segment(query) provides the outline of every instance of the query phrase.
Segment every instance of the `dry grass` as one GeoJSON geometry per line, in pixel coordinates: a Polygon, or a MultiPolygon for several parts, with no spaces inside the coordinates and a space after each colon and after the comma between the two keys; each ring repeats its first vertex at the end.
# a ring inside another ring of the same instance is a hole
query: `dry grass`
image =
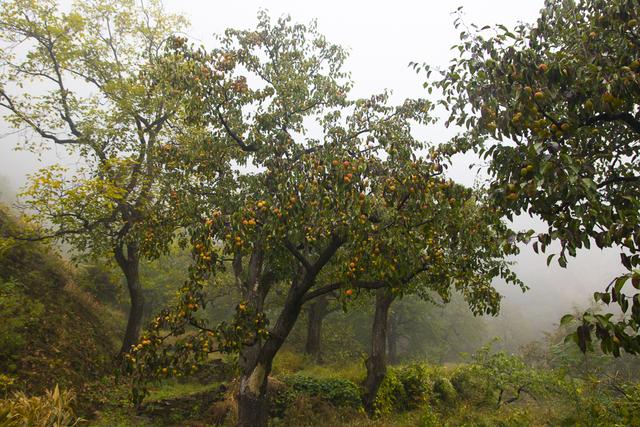
{"type": "Polygon", "coordinates": [[[4,400],[0,402],[0,425],[4,427],[21,427],[25,426],[36,427],[69,427],[78,425],[83,420],[75,416],[72,406],[75,399],[75,394],[71,391],[61,391],[57,384],[52,390],[48,391],[42,396],[28,396],[22,392],[15,393],[11,399],[4,400]]]}

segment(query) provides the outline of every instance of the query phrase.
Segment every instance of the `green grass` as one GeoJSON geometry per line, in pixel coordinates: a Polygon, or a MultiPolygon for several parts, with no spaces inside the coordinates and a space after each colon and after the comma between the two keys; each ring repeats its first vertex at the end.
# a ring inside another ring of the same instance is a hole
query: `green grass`
{"type": "Polygon", "coordinates": [[[101,412],[97,420],[89,422],[88,426],[97,427],[151,427],[157,425],[151,420],[146,420],[136,416],[135,411],[131,408],[124,408],[121,407],[117,408],[112,408],[106,412],[101,412]]]}
{"type": "Polygon", "coordinates": [[[15,378],[14,384],[16,389],[23,388],[31,394],[40,394],[58,384],[61,388],[79,390],[88,382],[98,380],[101,376],[109,374],[112,368],[112,358],[116,351],[119,341],[119,331],[123,330],[123,315],[101,304],[90,295],[77,287],[78,271],[50,246],[41,243],[22,241],[12,241],[1,236],[25,233],[19,220],[15,219],[0,204],[0,320],[0,372],[15,378]]]}
{"type": "Polygon", "coordinates": [[[209,391],[213,390],[219,387],[219,383],[202,384],[198,383],[180,383],[176,381],[166,381],[159,385],[160,386],[150,388],[150,394],[144,402],[150,402],[162,400],[169,400],[209,391]]]}
{"type": "Polygon", "coordinates": [[[366,369],[363,361],[356,361],[319,365],[310,361],[307,356],[287,350],[284,350],[277,354],[272,371],[272,375],[276,377],[281,376],[285,376],[298,373],[304,375],[316,378],[337,378],[344,379],[358,383],[362,382],[366,375],[366,369]]]}
{"type": "MultiPolygon", "coordinates": [[[[180,425],[182,421],[178,415],[173,420],[171,417],[159,419],[151,419],[151,417],[137,414],[135,410],[124,395],[112,396],[112,403],[105,406],[99,413],[97,419],[91,421],[88,425],[98,427],[141,427],[167,425],[180,425]]],[[[191,395],[214,390],[219,387],[219,383],[202,384],[193,382],[183,383],[169,380],[155,386],[150,389],[150,394],[145,401],[145,405],[153,405],[154,402],[175,400],[187,397],[191,395]]],[[[122,394],[123,390],[119,392],[122,394]]]]}
{"type": "MultiPolygon", "coordinates": [[[[389,427],[480,426],[533,426],[556,425],[638,425],[624,421],[632,420],[629,416],[623,418],[607,413],[615,408],[607,398],[599,393],[599,389],[590,394],[584,390],[575,395],[561,390],[539,395],[536,400],[526,395],[514,403],[497,408],[495,403],[475,402],[459,394],[453,402],[443,402],[435,395],[431,395],[416,407],[406,410],[394,410],[390,413],[381,413],[378,417],[369,418],[362,409],[336,406],[320,400],[318,396],[300,393],[288,404],[280,418],[271,418],[270,427],[300,426],[317,427],[328,425],[338,427],[389,427]]],[[[126,400],[127,390],[122,383],[118,389],[106,386],[103,395],[108,401],[98,417],[87,425],[99,427],[174,427],[187,425],[189,421],[207,422],[206,407],[199,399],[182,399],[191,395],[215,390],[220,384],[181,383],[174,381],[166,381],[150,389],[151,395],[146,399],[147,408],[144,415],[139,415],[126,400]],[[160,412],[149,410],[155,406],[160,412]]],[[[355,382],[364,375],[364,369],[359,362],[323,366],[296,364],[289,365],[287,369],[279,368],[283,376],[291,375],[292,366],[296,367],[294,374],[320,379],[348,379],[355,382]]],[[[436,365],[424,365],[429,378],[449,377],[457,369],[436,365]]],[[[285,353],[279,362],[283,364],[296,358],[305,359],[299,355],[285,353]]],[[[398,371],[404,368],[394,367],[398,371]]]]}

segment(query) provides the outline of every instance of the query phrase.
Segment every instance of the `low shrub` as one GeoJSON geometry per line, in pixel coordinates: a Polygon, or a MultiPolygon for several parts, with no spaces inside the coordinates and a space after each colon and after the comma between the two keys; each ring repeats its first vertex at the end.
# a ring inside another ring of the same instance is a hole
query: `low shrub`
{"type": "Polygon", "coordinates": [[[421,413],[419,417],[418,422],[419,427],[438,427],[442,425],[442,420],[440,415],[436,412],[429,406],[427,405],[421,413]]]}
{"type": "Polygon", "coordinates": [[[490,344],[484,346],[473,355],[473,363],[460,369],[451,376],[452,383],[463,398],[477,404],[484,403],[500,406],[515,402],[527,396],[535,398],[541,398],[551,394],[562,393],[563,383],[562,374],[551,371],[543,371],[527,366],[522,358],[517,355],[508,354],[502,351],[493,353],[490,344]]]}
{"type": "Polygon", "coordinates": [[[385,377],[380,386],[373,406],[374,414],[379,417],[390,414],[398,409],[406,399],[405,391],[404,387],[397,374],[395,369],[388,369],[385,377]]]}
{"type": "Polygon", "coordinates": [[[352,382],[347,380],[335,378],[323,379],[319,379],[301,375],[294,375],[286,378],[285,383],[291,387],[295,392],[317,397],[329,402],[337,407],[359,407],[361,403],[360,392],[360,388],[352,382]]]}
{"type": "Polygon", "coordinates": [[[401,367],[395,367],[389,368],[384,380],[379,389],[378,394],[374,403],[374,410],[377,416],[389,414],[392,412],[401,412],[415,409],[425,404],[429,400],[433,383],[432,379],[433,373],[431,369],[426,365],[417,363],[401,367]]]}
{"type": "Polygon", "coordinates": [[[361,399],[359,386],[348,380],[336,378],[328,378],[324,379],[311,377],[306,375],[295,374],[284,378],[284,386],[281,387],[270,396],[270,412],[273,417],[282,417],[288,409],[298,400],[302,398],[313,398],[310,400],[332,405],[335,408],[346,408],[359,409],[361,406],[361,399]]]}
{"type": "Polygon", "coordinates": [[[491,403],[495,402],[495,390],[490,384],[483,371],[474,366],[462,366],[452,373],[450,380],[460,398],[476,405],[491,403]]]}
{"type": "Polygon", "coordinates": [[[433,388],[434,398],[444,403],[449,405],[455,403],[457,398],[457,394],[456,390],[448,378],[444,377],[439,377],[434,381],[433,388]]]}
{"type": "Polygon", "coordinates": [[[622,387],[624,394],[624,398],[617,401],[615,405],[615,410],[618,415],[620,422],[627,425],[640,425],[640,383],[622,387]]]}
{"type": "Polygon", "coordinates": [[[421,406],[429,401],[433,383],[432,376],[434,371],[426,365],[415,363],[395,370],[396,374],[404,389],[402,405],[399,409],[404,410],[411,410],[421,406]]]}

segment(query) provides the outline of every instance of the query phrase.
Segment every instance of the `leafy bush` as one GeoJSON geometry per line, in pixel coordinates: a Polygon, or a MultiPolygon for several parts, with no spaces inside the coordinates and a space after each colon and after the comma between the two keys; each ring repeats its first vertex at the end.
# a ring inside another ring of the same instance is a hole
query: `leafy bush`
{"type": "Polygon", "coordinates": [[[283,416],[286,410],[301,398],[310,397],[338,408],[344,407],[349,408],[360,408],[361,404],[360,388],[354,383],[348,380],[336,378],[331,378],[321,379],[299,374],[295,374],[284,379],[284,387],[276,392],[270,399],[270,411],[272,416],[279,417],[283,416]]]}
{"type": "Polygon", "coordinates": [[[494,401],[495,391],[484,374],[477,366],[463,366],[454,371],[450,379],[451,383],[461,399],[468,401],[474,404],[484,404],[494,401]]]}
{"type": "Polygon", "coordinates": [[[334,378],[324,379],[318,379],[301,375],[294,375],[286,378],[285,383],[298,393],[302,393],[311,396],[318,397],[329,402],[337,407],[359,407],[361,403],[360,390],[358,386],[352,382],[347,380],[334,378]]]}
{"type": "Polygon", "coordinates": [[[379,416],[387,414],[415,409],[428,402],[431,393],[432,385],[432,373],[426,364],[412,364],[401,367],[393,367],[388,370],[384,380],[379,389],[374,406],[375,414],[379,416]]]}
{"type": "Polygon", "coordinates": [[[38,396],[30,397],[21,392],[15,393],[12,399],[0,401],[0,425],[3,427],[21,427],[25,426],[34,427],[68,427],[77,425],[83,420],[75,416],[71,406],[75,398],[74,394],[70,391],[60,391],[57,384],[52,391],[48,391],[42,396],[38,396]]]}
{"type": "Polygon", "coordinates": [[[419,427],[438,427],[442,425],[442,421],[440,416],[429,406],[426,406],[422,412],[419,418],[418,423],[419,427]]]}
{"type": "Polygon", "coordinates": [[[623,425],[640,425],[640,383],[626,386],[621,388],[624,394],[624,398],[617,401],[615,405],[615,411],[618,416],[618,422],[623,425]]]}
{"type": "Polygon", "coordinates": [[[404,387],[394,369],[389,369],[384,379],[380,385],[375,401],[373,405],[374,413],[377,416],[387,415],[395,411],[406,399],[404,387]]]}
{"type": "Polygon", "coordinates": [[[640,425],[640,383],[628,384],[621,383],[615,379],[605,379],[595,376],[585,380],[565,380],[562,397],[571,409],[561,414],[560,420],[563,425],[594,425],[633,426],[640,425]]]}
{"type": "Polygon", "coordinates": [[[500,405],[514,402],[526,394],[536,397],[544,396],[555,389],[559,390],[562,386],[560,378],[553,371],[543,372],[527,366],[520,356],[509,355],[504,352],[491,353],[490,344],[483,347],[473,355],[474,363],[468,368],[467,381],[474,384],[465,384],[464,373],[455,379],[459,388],[469,390],[477,386],[481,387],[471,397],[481,402],[491,398],[497,396],[496,404],[500,405]]]}
{"type": "Polygon", "coordinates": [[[416,363],[395,369],[396,375],[403,386],[405,398],[402,403],[402,410],[409,410],[414,409],[428,402],[432,387],[432,372],[428,366],[424,364],[418,364],[416,363]]]}
{"type": "Polygon", "coordinates": [[[433,389],[434,397],[440,401],[446,404],[452,404],[456,401],[457,395],[456,389],[453,386],[449,379],[445,377],[440,377],[435,380],[433,385],[433,389]]]}

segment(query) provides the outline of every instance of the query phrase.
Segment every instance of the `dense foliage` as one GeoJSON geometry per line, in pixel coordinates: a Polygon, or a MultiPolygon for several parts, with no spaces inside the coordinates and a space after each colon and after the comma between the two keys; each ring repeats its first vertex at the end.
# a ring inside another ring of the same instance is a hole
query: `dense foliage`
{"type": "Polygon", "coordinates": [[[583,351],[590,347],[593,333],[601,343],[602,350],[619,355],[621,349],[634,354],[640,352],[640,295],[636,291],[640,286],[640,236],[639,221],[640,169],[639,152],[640,118],[638,111],[640,88],[639,4],[633,0],[603,1],[599,0],[573,1],[547,0],[538,20],[534,25],[522,24],[511,30],[503,26],[467,29],[459,18],[455,26],[462,29],[460,43],[455,50],[461,55],[452,61],[435,85],[443,94],[441,102],[450,113],[447,123],[464,127],[461,134],[441,150],[449,153],[472,150],[489,161],[490,191],[507,215],[527,213],[540,217],[549,225],[547,231],[534,236],[533,250],[544,252],[553,241],[561,243],[560,253],[548,255],[548,264],[556,255],[559,265],[566,266],[568,256],[575,256],[579,249],[592,246],[620,248],[621,261],[627,272],[611,281],[606,290],[594,296],[597,302],[616,303],[626,315],[621,321],[612,321],[612,314],[586,315],[573,337],[583,351]]]}

